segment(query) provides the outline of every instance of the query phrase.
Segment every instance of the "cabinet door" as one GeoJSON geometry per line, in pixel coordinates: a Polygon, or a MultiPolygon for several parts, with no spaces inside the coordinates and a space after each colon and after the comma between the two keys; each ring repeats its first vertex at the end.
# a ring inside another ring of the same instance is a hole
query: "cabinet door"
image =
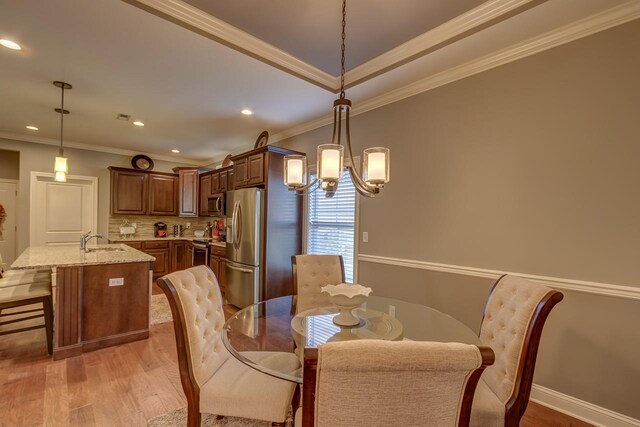
{"type": "Polygon", "coordinates": [[[234,188],[244,186],[248,184],[248,179],[247,158],[242,158],[234,162],[234,176],[235,184],[234,188]]]}
{"type": "Polygon", "coordinates": [[[197,169],[191,170],[179,170],[179,216],[188,217],[198,216],[198,190],[199,178],[197,169]]]}
{"type": "Polygon", "coordinates": [[[173,242],[172,247],[171,256],[172,262],[171,271],[179,271],[188,268],[187,259],[188,261],[188,251],[187,249],[189,245],[187,242],[173,242]]]}
{"type": "Polygon", "coordinates": [[[218,257],[214,255],[210,255],[209,266],[212,270],[218,280],[219,274],[219,259],[218,257]]]}
{"type": "Polygon", "coordinates": [[[148,174],[134,171],[127,171],[111,170],[111,214],[140,215],[145,215],[147,212],[148,174]]]}
{"type": "Polygon", "coordinates": [[[208,216],[207,208],[208,210],[208,197],[210,196],[211,180],[211,175],[206,175],[204,176],[200,176],[200,216],[208,216]]]}
{"type": "Polygon", "coordinates": [[[153,279],[155,280],[162,276],[170,273],[170,262],[169,249],[149,249],[144,251],[149,255],[155,257],[155,260],[153,274],[153,279]]]}
{"type": "Polygon", "coordinates": [[[248,185],[259,185],[264,183],[264,154],[260,153],[248,157],[247,169],[248,171],[248,185]]]}
{"type": "Polygon", "coordinates": [[[211,175],[211,194],[215,194],[220,192],[220,175],[219,173],[215,173],[211,175]]]}
{"type": "Polygon", "coordinates": [[[231,169],[227,171],[227,191],[235,190],[234,189],[234,173],[233,169],[231,169]]]}
{"type": "Polygon", "coordinates": [[[174,176],[149,174],[149,208],[148,213],[151,215],[160,215],[175,216],[178,212],[177,206],[178,194],[178,177],[174,176]]]}
{"type": "Polygon", "coordinates": [[[220,191],[223,192],[227,191],[228,188],[227,183],[227,171],[222,171],[224,172],[220,172],[219,176],[220,186],[220,191]]]}
{"type": "Polygon", "coordinates": [[[219,274],[218,279],[221,290],[224,294],[226,291],[226,258],[220,258],[219,261],[219,274]]]}

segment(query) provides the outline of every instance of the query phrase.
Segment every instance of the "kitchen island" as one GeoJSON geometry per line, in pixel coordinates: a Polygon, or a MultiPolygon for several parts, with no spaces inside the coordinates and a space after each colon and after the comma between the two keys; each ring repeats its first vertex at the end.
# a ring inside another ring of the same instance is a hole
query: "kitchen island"
{"type": "Polygon", "coordinates": [[[86,252],[75,246],[40,246],[27,248],[12,265],[12,269],[53,269],[52,287],[54,304],[54,360],[75,356],[88,351],[148,338],[152,272],[155,258],[123,244],[89,246],[86,252]]]}

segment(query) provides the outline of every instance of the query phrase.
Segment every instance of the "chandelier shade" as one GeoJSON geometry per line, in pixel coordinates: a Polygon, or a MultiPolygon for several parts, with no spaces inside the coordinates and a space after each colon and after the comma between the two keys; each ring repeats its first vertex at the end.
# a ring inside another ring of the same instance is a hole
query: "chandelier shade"
{"type": "Polygon", "coordinates": [[[340,97],[334,101],[334,115],[332,140],[330,144],[322,144],[317,147],[317,179],[309,183],[307,178],[308,174],[306,156],[294,155],[284,157],[284,180],[289,189],[301,194],[310,189],[314,191],[321,187],[327,197],[333,196],[338,188],[338,183],[342,177],[345,166],[345,154],[348,160],[346,167],[349,171],[350,178],[359,194],[366,197],[374,197],[389,182],[390,152],[388,148],[380,147],[364,149],[362,161],[362,177],[355,164],[352,152],[350,136],[350,119],[351,101],[347,99],[344,88],[345,66],[346,12],[346,0],[342,1],[342,29],[340,91],[340,97]]]}

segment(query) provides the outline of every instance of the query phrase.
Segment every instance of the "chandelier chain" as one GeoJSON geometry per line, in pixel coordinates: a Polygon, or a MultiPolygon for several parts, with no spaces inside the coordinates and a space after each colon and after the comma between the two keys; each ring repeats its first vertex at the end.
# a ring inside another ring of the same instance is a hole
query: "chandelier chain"
{"type": "Polygon", "coordinates": [[[345,64],[345,48],[346,50],[345,44],[346,34],[345,30],[346,26],[346,0],[343,0],[342,7],[342,23],[341,46],[341,78],[340,95],[340,99],[344,99],[346,96],[344,88],[345,64]]]}

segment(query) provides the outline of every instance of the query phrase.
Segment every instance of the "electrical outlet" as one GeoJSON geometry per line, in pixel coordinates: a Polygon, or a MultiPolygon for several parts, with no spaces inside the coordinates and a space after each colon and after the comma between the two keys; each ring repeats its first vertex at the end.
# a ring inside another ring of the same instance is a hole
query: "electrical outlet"
{"type": "Polygon", "coordinates": [[[362,242],[367,243],[369,238],[368,233],[369,232],[363,232],[362,235],[362,242]]]}
{"type": "Polygon", "coordinates": [[[390,316],[395,318],[396,308],[394,305],[389,305],[389,314],[390,316]]]}
{"type": "Polygon", "coordinates": [[[110,278],[109,281],[109,286],[123,286],[124,284],[124,278],[110,278]]]}
{"type": "Polygon", "coordinates": [[[188,221],[186,224],[186,229],[190,229],[191,225],[190,221],[189,223],[188,221]]]}

